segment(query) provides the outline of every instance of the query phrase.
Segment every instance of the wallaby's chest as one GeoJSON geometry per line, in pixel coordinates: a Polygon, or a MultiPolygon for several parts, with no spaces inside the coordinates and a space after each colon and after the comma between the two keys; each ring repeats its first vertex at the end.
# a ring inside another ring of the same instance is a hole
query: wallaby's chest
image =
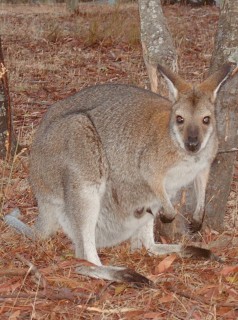
{"type": "Polygon", "coordinates": [[[195,180],[196,176],[203,170],[207,167],[211,165],[210,164],[207,158],[203,156],[187,157],[179,162],[177,163],[168,170],[164,180],[165,186],[166,189],[169,194],[172,193],[176,192],[183,187],[186,186],[195,180]]]}

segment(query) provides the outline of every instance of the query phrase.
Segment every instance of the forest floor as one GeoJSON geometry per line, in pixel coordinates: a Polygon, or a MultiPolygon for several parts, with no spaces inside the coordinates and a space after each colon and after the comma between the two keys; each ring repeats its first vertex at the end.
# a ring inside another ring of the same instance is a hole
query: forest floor
{"type": "MultiPolygon", "coordinates": [[[[151,257],[145,251],[130,253],[128,243],[113,248],[100,250],[100,257],[104,264],[117,265],[125,265],[136,270],[151,279],[154,283],[153,287],[136,288],[131,285],[116,283],[79,276],[75,271],[75,266],[81,262],[74,258],[74,252],[70,241],[60,232],[53,239],[35,243],[19,235],[0,220],[0,319],[7,319],[136,319],[170,319],[193,320],[238,319],[238,234],[237,229],[238,169],[236,165],[234,178],[227,207],[227,228],[222,234],[210,229],[200,235],[201,245],[208,246],[225,262],[183,259],[175,255],[164,257],[151,257]]],[[[1,217],[18,207],[28,225],[33,222],[37,213],[37,207],[28,182],[28,159],[33,133],[47,108],[54,102],[68,96],[85,87],[98,83],[113,82],[128,83],[144,87],[148,86],[148,80],[142,56],[140,41],[138,8],[136,4],[112,6],[97,4],[81,4],[78,15],[71,15],[65,9],[64,5],[0,5],[0,25],[6,66],[8,70],[11,101],[14,113],[14,127],[19,143],[25,147],[12,163],[0,162],[0,211],[1,217]]],[[[185,78],[192,81],[201,80],[207,72],[212,53],[219,12],[216,7],[197,7],[173,5],[163,7],[178,52],[180,74],[185,78]]]]}

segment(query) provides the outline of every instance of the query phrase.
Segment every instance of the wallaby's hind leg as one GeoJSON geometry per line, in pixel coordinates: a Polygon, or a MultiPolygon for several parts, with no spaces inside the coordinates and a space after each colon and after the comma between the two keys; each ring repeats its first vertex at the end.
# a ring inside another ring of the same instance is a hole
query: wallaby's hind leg
{"type": "Polygon", "coordinates": [[[37,237],[41,239],[46,239],[51,236],[58,230],[60,226],[58,221],[58,217],[63,214],[62,213],[63,209],[62,204],[58,203],[53,199],[48,198],[46,197],[41,198],[43,199],[38,199],[38,202],[39,214],[36,221],[33,229],[37,237]]]}
{"type": "Polygon", "coordinates": [[[90,185],[85,183],[83,189],[73,189],[76,193],[75,196],[71,197],[65,205],[68,209],[66,218],[63,222],[62,226],[72,239],[76,247],[76,256],[87,260],[97,265],[95,266],[88,266],[82,265],[77,268],[77,272],[82,275],[108,280],[114,281],[135,283],[139,286],[148,285],[152,284],[150,280],[134,271],[124,267],[102,266],[96,250],[95,235],[96,226],[100,209],[100,204],[104,191],[104,182],[100,186],[96,185],[90,185]],[[82,204],[79,206],[78,201],[82,204]]]}
{"type": "Polygon", "coordinates": [[[154,220],[152,217],[151,219],[148,223],[143,226],[132,236],[131,241],[131,249],[133,250],[140,249],[142,246],[146,248],[150,254],[159,255],[181,252],[182,250],[182,245],[178,244],[159,244],[155,243],[154,238],[154,220]]]}
{"type": "Polygon", "coordinates": [[[101,189],[105,189],[103,185],[100,186],[87,183],[81,183],[78,187],[74,180],[74,186],[70,187],[71,183],[68,181],[65,197],[65,215],[60,218],[60,223],[64,230],[72,240],[75,245],[76,257],[85,259],[97,265],[101,265],[101,263],[97,253],[95,239],[95,231],[99,213],[100,211],[101,189]]]}
{"type": "Polygon", "coordinates": [[[152,218],[148,223],[143,226],[132,236],[131,241],[131,246],[132,250],[139,249],[143,246],[147,249],[149,253],[156,255],[162,255],[174,253],[178,253],[184,257],[190,257],[192,256],[201,258],[202,257],[208,259],[219,260],[210,250],[194,246],[185,246],[181,244],[159,244],[155,243],[154,238],[153,227],[154,221],[152,218]]]}
{"type": "Polygon", "coordinates": [[[101,266],[101,263],[96,250],[95,231],[100,209],[101,199],[104,193],[107,177],[108,166],[107,161],[100,138],[92,122],[86,115],[78,113],[71,113],[66,115],[62,121],[62,126],[67,127],[67,134],[64,138],[63,151],[59,163],[63,164],[60,168],[60,181],[62,184],[62,198],[64,202],[64,214],[59,217],[59,223],[67,234],[72,240],[75,246],[76,253],[76,257],[84,259],[101,266]]]}

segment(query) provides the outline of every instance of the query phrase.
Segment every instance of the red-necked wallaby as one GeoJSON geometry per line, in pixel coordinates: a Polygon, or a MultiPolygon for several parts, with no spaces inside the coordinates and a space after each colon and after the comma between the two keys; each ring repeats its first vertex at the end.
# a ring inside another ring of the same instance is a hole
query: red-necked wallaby
{"type": "Polygon", "coordinates": [[[137,278],[135,273],[131,273],[125,268],[102,266],[96,248],[112,246],[130,238],[133,250],[144,246],[150,253],[158,255],[174,252],[185,253],[192,250],[179,244],[155,244],[153,230],[154,219],[162,206],[164,210],[162,221],[168,222],[174,219],[175,213],[171,200],[182,187],[194,182],[198,202],[191,222],[196,229],[202,224],[206,187],[210,166],[216,155],[218,146],[214,103],[218,89],[228,76],[232,68],[228,63],[200,84],[194,85],[187,83],[174,73],[159,65],[158,69],[167,81],[173,98],[172,102],[150,91],[128,85],[113,84],[99,85],[87,88],[67,99],[54,104],[45,115],[36,133],[31,152],[30,171],[30,178],[39,208],[39,215],[35,224],[35,234],[41,238],[46,238],[53,234],[61,227],[74,243],[77,257],[88,260],[96,265],[79,268],[79,273],[114,280],[148,281],[145,277],[137,278]]]}

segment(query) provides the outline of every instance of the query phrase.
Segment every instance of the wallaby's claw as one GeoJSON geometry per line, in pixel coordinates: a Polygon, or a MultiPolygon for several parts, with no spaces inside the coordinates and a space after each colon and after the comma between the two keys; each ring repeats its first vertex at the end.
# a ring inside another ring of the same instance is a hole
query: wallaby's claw
{"type": "Polygon", "coordinates": [[[202,222],[197,221],[195,220],[191,220],[193,221],[189,222],[188,227],[190,233],[195,233],[201,230],[202,226],[202,222]]]}
{"type": "Polygon", "coordinates": [[[166,215],[160,214],[159,218],[160,217],[161,222],[166,223],[171,223],[175,218],[175,216],[171,218],[168,218],[166,215]]]}

